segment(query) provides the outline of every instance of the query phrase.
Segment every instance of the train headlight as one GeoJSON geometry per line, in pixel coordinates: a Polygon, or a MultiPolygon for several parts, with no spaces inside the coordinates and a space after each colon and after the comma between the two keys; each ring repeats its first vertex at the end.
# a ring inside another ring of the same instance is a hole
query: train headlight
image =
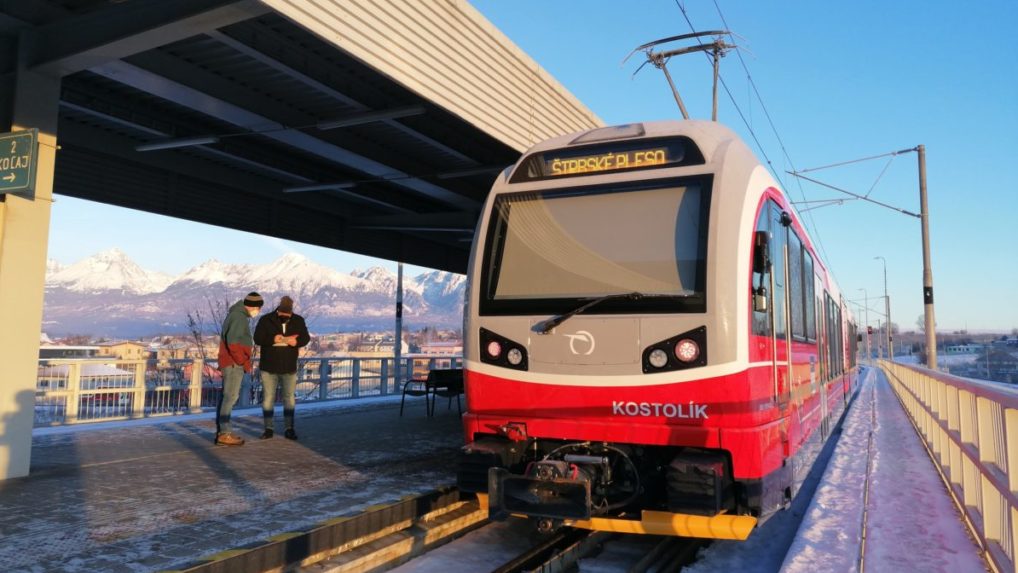
{"type": "Polygon", "coordinates": [[[667,353],[661,349],[656,349],[651,351],[648,358],[650,364],[656,368],[661,368],[667,365],[668,359],[667,353]]]}
{"type": "Polygon", "coordinates": [[[491,358],[499,358],[501,354],[502,350],[502,345],[497,341],[490,341],[487,346],[486,350],[491,358]]]}
{"type": "Polygon", "coordinates": [[[684,363],[690,363],[696,361],[700,354],[700,349],[698,344],[695,341],[685,338],[680,340],[676,343],[674,351],[677,359],[684,363]]]}
{"type": "Polygon", "coordinates": [[[526,346],[484,328],[480,328],[478,332],[479,338],[479,357],[482,362],[500,367],[525,371],[529,369],[526,346]]]}
{"type": "Polygon", "coordinates": [[[509,363],[514,366],[518,366],[522,362],[523,358],[523,354],[518,348],[512,348],[508,350],[506,357],[509,363]]]}

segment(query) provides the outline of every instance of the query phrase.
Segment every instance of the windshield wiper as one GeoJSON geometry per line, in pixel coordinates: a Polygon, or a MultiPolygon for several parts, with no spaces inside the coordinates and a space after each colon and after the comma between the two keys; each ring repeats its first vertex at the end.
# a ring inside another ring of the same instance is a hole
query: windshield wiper
{"type": "Polygon", "coordinates": [[[633,292],[612,294],[593,299],[570,311],[553,317],[540,322],[534,325],[533,330],[540,334],[547,334],[558,325],[575,315],[583,313],[586,310],[596,305],[608,300],[619,299],[625,299],[638,300],[647,297],[670,297],[673,295],[648,295],[635,291],[633,292]]]}

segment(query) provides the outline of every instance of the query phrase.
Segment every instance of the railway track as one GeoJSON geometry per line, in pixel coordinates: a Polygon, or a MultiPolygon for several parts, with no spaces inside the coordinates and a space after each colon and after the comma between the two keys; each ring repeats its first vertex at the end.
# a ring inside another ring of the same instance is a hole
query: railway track
{"type": "Polygon", "coordinates": [[[703,540],[633,536],[566,528],[547,535],[537,535],[522,523],[502,524],[489,522],[486,510],[481,509],[473,495],[460,493],[456,488],[444,488],[368,508],[363,511],[331,519],[307,530],[277,535],[261,543],[203,558],[174,569],[186,573],[224,573],[260,571],[297,571],[317,573],[381,573],[408,564],[416,570],[416,560],[436,562],[423,569],[448,573],[477,573],[504,559],[503,564],[492,569],[492,573],[555,573],[580,572],[672,573],[692,561],[703,540]],[[638,541],[645,546],[630,551],[618,550],[606,569],[600,556],[638,541]],[[471,542],[467,534],[482,529],[495,532],[482,543],[471,542]],[[484,568],[462,563],[466,552],[486,563],[484,568]],[[432,560],[432,552],[451,543],[448,556],[432,560]],[[585,559],[598,568],[591,568],[581,562],[585,559]],[[652,539],[660,540],[647,548],[652,539]]]}
{"type": "Polygon", "coordinates": [[[707,540],[686,538],[664,537],[638,538],[643,546],[652,538],[656,541],[648,552],[641,547],[631,552],[620,546],[635,543],[633,536],[571,529],[565,529],[556,533],[492,571],[492,573],[557,573],[594,571],[616,571],[620,573],[675,573],[694,561],[698,550],[707,544],[707,540]],[[599,554],[612,552],[624,555],[609,557],[610,564],[599,564],[599,554]],[[581,563],[586,558],[589,564],[581,563]]]}

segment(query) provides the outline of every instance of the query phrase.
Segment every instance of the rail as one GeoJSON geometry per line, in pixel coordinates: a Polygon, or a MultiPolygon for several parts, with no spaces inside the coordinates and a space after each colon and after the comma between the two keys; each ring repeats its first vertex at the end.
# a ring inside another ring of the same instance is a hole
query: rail
{"type": "Polygon", "coordinates": [[[920,434],[973,535],[981,546],[992,568],[999,573],[1018,571],[1018,459],[1018,390],[999,384],[971,380],[913,366],[881,361],[880,365],[920,434]]]}
{"type": "MultiPolygon", "coordinates": [[[[39,359],[35,399],[35,427],[176,415],[215,410],[222,391],[222,379],[215,361],[204,362],[200,358],[163,361],[119,360],[113,357],[97,357],[84,359],[39,359]]],[[[395,380],[394,357],[361,357],[319,358],[299,358],[296,391],[297,402],[313,402],[398,394],[402,383],[395,380]]],[[[403,377],[426,376],[429,370],[461,367],[462,358],[458,356],[408,356],[401,359],[403,377]]],[[[262,402],[262,389],[255,359],[255,371],[244,379],[237,408],[256,407],[262,402]]]]}

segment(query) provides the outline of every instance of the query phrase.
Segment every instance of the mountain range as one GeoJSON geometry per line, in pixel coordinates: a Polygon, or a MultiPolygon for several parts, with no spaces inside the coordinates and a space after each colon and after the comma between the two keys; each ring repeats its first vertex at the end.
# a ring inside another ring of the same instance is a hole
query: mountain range
{"type": "MultiPolygon", "coordinates": [[[[264,311],[271,310],[282,295],[290,295],[296,302],[296,312],[305,317],[312,332],[393,329],[397,276],[385,268],[375,267],[346,274],[317,263],[302,255],[291,253],[265,265],[228,264],[211,259],[175,277],[143,268],[118,249],[111,249],[66,266],[50,259],[47,264],[43,330],[50,335],[87,334],[126,338],[158,334],[187,333],[187,315],[200,312],[208,324],[206,333],[214,332],[212,314],[242,298],[248,291],[257,290],[266,300],[264,311]]],[[[441,271],[434,271],[404,279],[403,317],[406,327],[424,326],[461,327],[465,276],[441,271]]]]}

